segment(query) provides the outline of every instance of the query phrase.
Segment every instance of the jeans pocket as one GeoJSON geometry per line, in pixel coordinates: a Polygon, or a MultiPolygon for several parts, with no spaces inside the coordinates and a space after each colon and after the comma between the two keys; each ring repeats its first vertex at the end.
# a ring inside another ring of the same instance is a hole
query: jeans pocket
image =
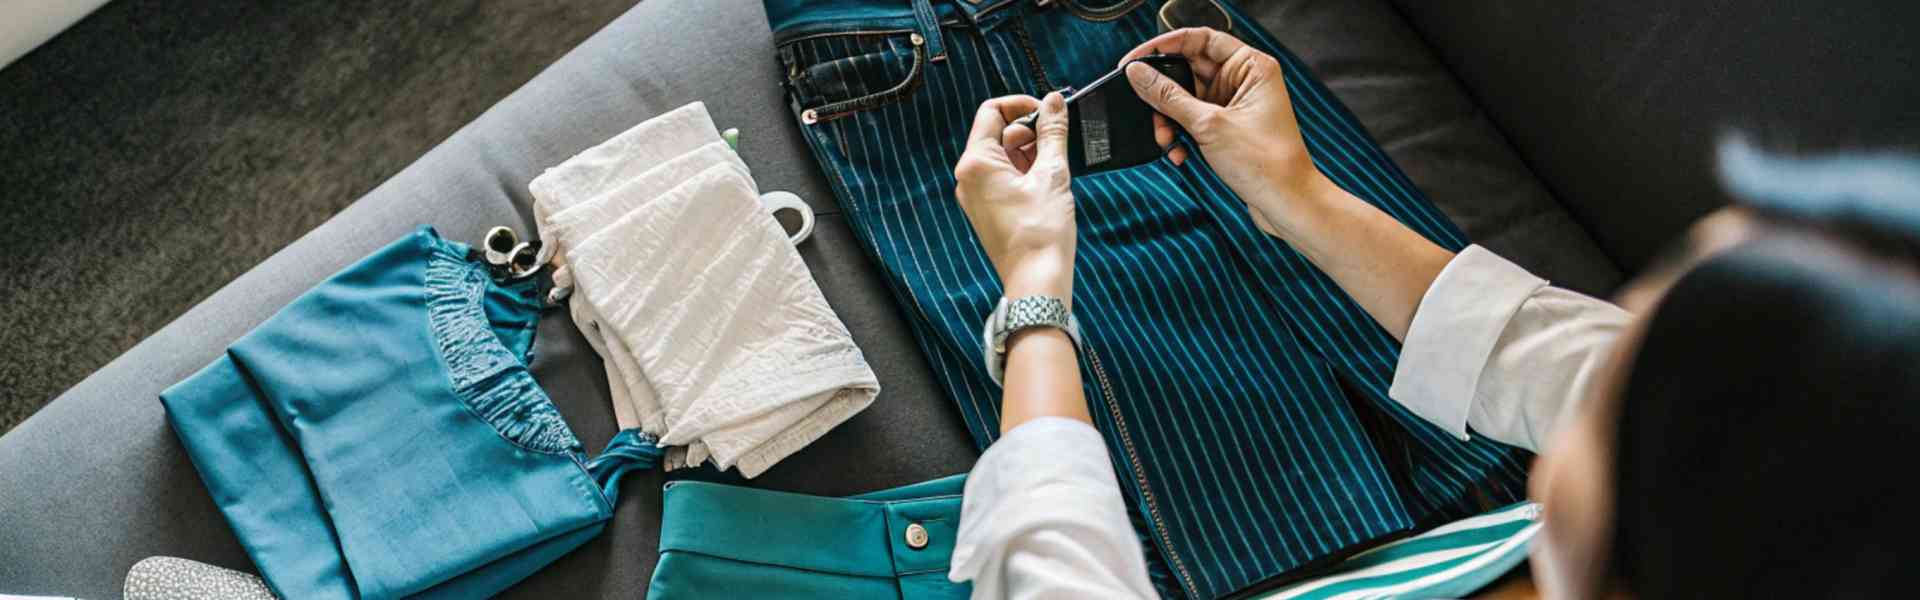
{"type": "Polygon", "coordinates": [[[925,38],[911,31],[857,32],[808,37],[792,41],[780,49],[779,55],[786,73],[786,85],[803,122],[809,125],[873,109],[909,98],[923,81],[928,59],[925,38]]]}

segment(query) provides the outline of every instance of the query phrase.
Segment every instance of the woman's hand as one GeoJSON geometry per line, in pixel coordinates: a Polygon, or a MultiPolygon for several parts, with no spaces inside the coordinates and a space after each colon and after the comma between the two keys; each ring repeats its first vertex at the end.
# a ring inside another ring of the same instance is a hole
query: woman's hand
{"type": "MultiPolygon", "coordinates": [[[[1154,53],[1179,54],[1188,58],[1195,76],[1195,92],[1190,94],[1171,79],[1143,64],[1127,66],[1127,75],[1137,94],[1159,112],[1155,117],[1155,140],[1164,147],[1175,142],[1174,121],[1187,130],[1217,174],[1250,206],[1254,222],[1265,232],[1288,240],[1307,218],[1299,213],[1316,208],[1311,205],[1333,186],[1314,166],[1304,146],[1278,61],[1227,34],[1204,28],[1188,28],[1166,33],[1148,41],[1127,54],[1120,64],[1154,53]]],[[[1179,165],[1187,158],[1185,148],[1174,148],[1169,158],[1179,165]]]]}
{"type": "MultiPolygon", "coordinates": [[[[1186,128],[1215,172],[1250,206],[1254,223],[1265,232],[1280,238],[1335,280],[1396,338],[1404,340],[1420,300],[1453,255],[1373,206],[1338,187],[1316,169],[1305,147],[1277,59],[1212,29],[1182,29],[1156,37],[1130,52],[1121,63],[1155,52],[1184,55],[1191,63],[1196,83],[1193,95],[1146,65],[1129,65],[1127,74],[1137,93],[1156,109],[1156,141],[1164,145],[1173,143],[1175,132],[1169,119],[1186,128]]],[[[1169,157],[1179,163],[1187,158],[1180,148],[1169,157]]]]}
{"type": "Polygon", "coordinates": [[[955,168],[957,200],[970,221],[1002,281],[1007,298],[1047,294],[1071,305],[1072,273],[1076,239],[1074,206],[1067,163],[1068,129],[1064,99],[1058,92],[1049,94],[1044,101],[1028,96],[1008,96],[987,101],[978,110],[965,150],[955,168]],[[1033,129],[1010,122],[1037,111],[1041,114],[1033,129]]]}

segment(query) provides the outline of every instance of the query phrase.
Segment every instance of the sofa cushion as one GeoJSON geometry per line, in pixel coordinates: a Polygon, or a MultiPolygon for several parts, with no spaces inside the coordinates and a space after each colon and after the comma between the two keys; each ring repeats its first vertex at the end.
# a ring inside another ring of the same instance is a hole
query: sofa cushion
{"type": "Polygon", "coordinates": [[[1603,2],[1433,2],[1393,0],[1412,26],[1427,39],[1536,173],[1625,270],[1635,273],[1696,218],[1728,202],[1714,175],[1714,146],[1721,137],[1741,132],[1764,146],[1802,151],[1890,147],[1911,150],[1920,135],[1920,77],[1914,76],[1920,43],[1911,26],[1920,20],[1920,3],[1869,0],[1722,2],[1635,0],[1603,2]]]}
{"type": "MultiPolygon", "coordinates": [[[[451,239],[476,240],[493,224],[529,227],[531,212],[525,184],[545,168],[648,117],[702,99],[720,126],[742,128],[741,153],[764,189],[794,190],[823,216],[801,255],[864,351],[885,388],[873,406],[751,483],[769,488],[837,496],[894,486],[965,471],[976,455],[950,402],[940,395],[888,292],[840,217],[780,93],[770,39],[759,2],[654,0],[641,4],[347,210],[242,276],[0,438],[0,549],[0,592],[113,597],[129,567],[149,554],[179,556],[250,571],[250,566],[165,422],[157,394],[215,358],[228,344],[323,278],[424,222],[451,239]]],[[[1476,239],[1551,277],[1588,291],[1604,291],[1618,280],[1613,270],[1512,154],[1413,33],[1379,0],[1301,0],[1255,3],[1246,7],[1317,70],[1424,189],[1476,239]]],[[[656,561],[661,474],[630,475],[608,532],[507,593],[519,597],[638,597],[656,561]]],[[[590,451],[615,433],[601,366],[562,310],[541,323],[533,370],[590,451]]]]}

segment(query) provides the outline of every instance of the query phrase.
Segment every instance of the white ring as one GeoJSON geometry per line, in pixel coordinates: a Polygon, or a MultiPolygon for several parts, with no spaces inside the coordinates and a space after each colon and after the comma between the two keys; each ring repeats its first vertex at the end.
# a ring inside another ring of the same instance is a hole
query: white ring
{"type": "Polygon", "coordinates": [[[761,200],[771,215],[783,209],[790,209],[796,211],[800,216],[801,222],[798,231],[789,235],[789,241],[796,246],[809,238],[815,226],[816,218],[811,208],[795,194],[785,191],[772,191],[761,195],[761,200]]]}

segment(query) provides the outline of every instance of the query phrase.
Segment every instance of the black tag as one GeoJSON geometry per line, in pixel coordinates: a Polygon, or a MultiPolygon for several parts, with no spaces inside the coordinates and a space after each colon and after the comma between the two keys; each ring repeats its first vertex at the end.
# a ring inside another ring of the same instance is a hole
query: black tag
{"type": "MultiPolygon", "coordinates": [[[[1156,143],[1152,108],[1137,96],[1124,73],[1124,68],[1110,72],[1067,97],[1069,134],[1068,156],[1070,173],[1076,176],[1143,165],[1161,157],[1163,149],[1156,143]]],[[[1193,77],[1190,66],[1184,57],[1169,55],[1153,55],[1133,61],[1144,63],[1171,78],[1184,89],[1193,90],[1193,77]]]]}

